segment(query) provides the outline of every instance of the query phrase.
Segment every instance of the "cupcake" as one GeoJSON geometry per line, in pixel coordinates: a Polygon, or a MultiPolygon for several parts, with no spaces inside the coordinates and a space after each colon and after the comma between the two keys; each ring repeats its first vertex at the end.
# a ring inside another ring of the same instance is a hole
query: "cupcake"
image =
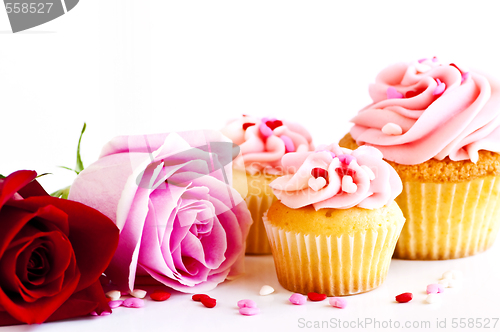
{"type": "Polygon", "coordinates": [[[394,199],[402,190],[401,181],[392,167],[382,159],[382,154],[374,147],[361,147],[353,151],[333,145],[313,152],[289,153],[283,157],[282,164],[288,170],[287,174],[274,180],[270,185],[278,200],[272,204],[264,218],[264,222],[271,246],[279,283],[288,290],[305,294],[311,292],[326,294],[330,296],[341,296],[367,292],[377,287],[385,280],[397,240],[405,221],[403,214],[394,199]]]}
{"type": "Polygon", "coordinates": [[[246,253],[251,254],[270,254],[271,251],[262,221],[262,216],[276,199],[268,184],[283,173],[281,159],[286,153],[300,151],[313,151],[312,138],[308,131],[298,124],[284,120],[279,120],[272,118],[259,118],[243,115],[242,117],[228,122],[221,132],[235,143],[240,146],[241,153],[233,162],[233,185],[244,198],[252,215],[253,221],[247,240],[246,253]]]}
{"type": "Polygon", "coordinates": [[[352,120],[354,124],[349,133],[341,140],[340,145],[349,148],[354,148],[360,145],[369,145],[378,148],[401,177],[403,184],[403,192],[396,200],[407,219],[395,251],[395,258],[433,260],[465,257],[487,250],[495,240],[500,224],[500,83],[486,75],[471,71],[451,63],[442,63],[435,58],[391,65],[379,73],[374,84],[370,85],[369,91],[373,103],[362,109],[352,120]]]}

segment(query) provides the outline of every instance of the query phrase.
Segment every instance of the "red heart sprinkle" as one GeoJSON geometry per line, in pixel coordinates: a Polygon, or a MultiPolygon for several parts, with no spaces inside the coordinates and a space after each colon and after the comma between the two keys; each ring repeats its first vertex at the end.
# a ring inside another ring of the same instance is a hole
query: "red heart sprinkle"
{"type": "Polygon", "coordinates": [[[274,129],[283,125],[282,121],[278,120],[273,120],[275,121],[267,121],[266,124],[271,130],[275,130],[274,129]]]}
{"type": "Polygon", "coordinates": [[[309,300],[314,301],[322,301],[326,299],[327,297],[327,295],[325,294],[320,294],[315,292],[311,292],[307,294],[309,300]]]}
{"type": "Polygon", "coordinates": [[[164,301],[170,298],[171,294],[165,291],[157,290],[154,291],[154,292],[150,294],[150,298],[155,301],[164,301]]]}
{"type": "Polygon", "coordinates": [[[192,297],[193,300],[199,302],[203,299],[201,298],[211,298],[208,295],[204,294],[194,294],[192,297]]]}
{"type": "Polygon", "coordinates": [[[396,301],[400,303],[406,303],[412,300],[413,296],[412,293],[403,293],[395,297],[396,301]]]}
{"type": "Polygon", "coordinates": [[[357,172],[349,168],[341,168],[339,167],[335,169],[336,173],[341,177],[345,176],[346,175],[351,176],[351,177],[355,175],[356,173],[357,172]]]}
{"type": "Polygon", "coordinates": [[[248,127],[253,126],[256,124],[254,123],[244,123],[242,126],[243,130],[246,130],[248,127]]]}
{"type": "Polygon", "coordinates": [[[315,178],[322,177],[328,180],[328,171],[324,169],[320,168],[313,168],[311,171],[311,175],[315,178]]]}
{"type": "Polygon", "coordinates": [[[201,302],[204,306],[208,308],[212,308],[216,306],[216,299],[211,298],[207,296],[208,297],[203,297],[201,298],[201,302]]]}
{"type": "Polygon", "coordinates": [[[426,90],[423,89],[422,89],[415,91],[411,90],[406,92],[405,94],[405,98],[411,98],[416,96],[420,94],[424,91],[426,90]]]}

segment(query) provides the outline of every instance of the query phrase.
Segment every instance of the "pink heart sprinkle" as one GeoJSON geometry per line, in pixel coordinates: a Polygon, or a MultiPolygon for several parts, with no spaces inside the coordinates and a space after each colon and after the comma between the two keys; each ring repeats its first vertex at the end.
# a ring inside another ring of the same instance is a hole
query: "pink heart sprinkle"
{"type": "Polygon", "coordinates": [[[443,93],[445,91],[446,87],[445,83],[441,82],[437,77],[436,80],[436,81],[438,85],[435,90],[434,89],[433,95],[439,95],[443,93]]]}
{"type": "Polygon", "coordinates": [[[272,136],[273,132],[265,123],[261,123],[261,125],[259,127],[260,132],[264,138],[268,138],[268,137],[272,136]]]}
{"type": "Polygon", "coordinates": [[[419,59],[418,62],[421,63],[427,60],[427,58],[421,58],[423,59],[419,59]]]}
{"type": "Polygon", "coordinates": [[[293,142],[291,138],[285,135],[281,135],[283,136],[280,136],[281,140],[283,141],[285,145],[285,149],[286,153],[291,152],[295,152],[296,150],[293,142]]]}
{"type": "Polygon", "coordinates": [[[122,306],[130,308],[139,308],[144,307],[145,303],[144,304],[144,300],[137,298],[129,298],[123,301],[122,306]]]}
{"type": "Polygon", "coordinates": [[[251,316],[256,315],[260,313],[260,309],[256,307],[243,307],[239,309],[239,313],[242,315],[251,316]]]}
{"type": "Polygon", "coordinates": [[[387,90],[387,99],[394,99],[403,98],[403,94],[402,94],[399,92],[393,87],[388,87],[387,90]]]}
{"type": "Polygon", "coordinates": [[[348,165],[354,160],[356,160],[356,158],[351,155],[341,154],[343,155],[339,155],[338,157],[341,163],[348,165]]]}
{"type": "Polygon", "coordinates": [[[333,297],[329,299],[329,303],[334,307],[341,309],[343,309],[346,307],[347,303],[347,302],[344,298],[338,297],[333,297]]]}
{"type": "Polygon", "coordinates": [[[124,301],[122,300],[117,300],[113,301],[111,301],[107,304],[113,309],[116,308],[122,305],[124,301]]]}
{"type": "Polygon", "coordinates": [[[299,293],[293,293],[289,299],[289,301],[293,304],[298,305],[302,305],[306,303],[307,299],[305,296],[299,293]]]}
{"type": "Polygon", "coordinates": [[[438,59],[435,55],[432,59],[433,62],[437,62],[438,60],[438,59]]]}
{"type": "Polygon", "coordinates": [[[461,83],[462,83],[469,78],[470,75],[469,72],[466,72],[462,74],[462,76],[461,83]]]}
{"type": "Polygon", "coordinates": [[[248,299],[244,299],[237,302],[237,306],[240,308],[255,308],[257,307],[256,303],[252,300],[248,299]]]}

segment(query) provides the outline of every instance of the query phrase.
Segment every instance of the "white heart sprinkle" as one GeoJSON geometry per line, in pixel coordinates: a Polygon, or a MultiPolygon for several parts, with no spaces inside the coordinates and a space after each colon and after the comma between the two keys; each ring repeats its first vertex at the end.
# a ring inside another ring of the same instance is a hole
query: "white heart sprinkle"
{"type": "Polygon", "coordinates": [[[131,293],[130,295],[136,298],[137,298],[141,299],[145,297],[147,293],[145,290],[138,289],[134,289],[131,293]]]}
{"type": "Polygon", "coordinates": [[[441,296],[436,293],[430,293],[432,294],[428,294],[425,300],[427,303],[431,304],[435,303],[439,303],[441,300],[441,296]]]}
{"type": "Polygon", "coordinates": [[[422,73],[426,72],[431,69],[431,67],[427,65],[420,63],[418,63],[418,62],[414,64],[415,67],[417,71],[422,73]]]}
{"type": "Polygon", "coordinates": [[[390,135],[401,135],[403,131],[402,132],[402,128],[398,125],[394,123],[386,123],[388,124],[384,125],[381,131],[385,134],[390,135]]]}
{"type": "Polygon", "coordinates": [[[326,179],[322,177],[318,177],[318,178],[311,177],[308,181],[308,183],[309,187],[315,191],[317,191],[323,188],[326,184],[326,179]]]}
{"type": "Polygon", "coordinates": [[[121,296],[121,292],[117,290],[111,290],[113,291],[108,291],[105,295],[113,301],[119,300],[121,296]]]}
{"type": "Polygon", "coordinates": [[[274,288],[268,285],[265,285],[260,289],[259,294],[262,296],[268,295],[273,293],[275,291],[274,288]]]}
{"type": "Polygon", "coordinates": [[[461,271],[455,270],[452,270],[445,272],[442,277],[444,279],[454,279],[459,280],[463,278],[463,274],[461,271]]]}
{"type": "Polygon", "coordinates": [[[352,177],[348,175],[347,175],[342,178],[342,190],[347,193],[351,194],[356,192],[357,188],[357,186],[353,181],[352,177]]]}
{"type": "Polygon", "coordinates": [[[375,179],[375,175],[371,169],[369,167],[365,165],[361,165],[361,168],[366,172],[368,176],[370,181],[371,181],[375,179]]]}

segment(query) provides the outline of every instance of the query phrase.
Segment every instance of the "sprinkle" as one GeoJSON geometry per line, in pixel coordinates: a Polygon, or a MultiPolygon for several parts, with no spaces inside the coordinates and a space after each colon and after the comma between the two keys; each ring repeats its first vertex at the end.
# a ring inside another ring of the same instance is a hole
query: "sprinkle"
{"type": "Polygon", "coordinates": [[[150,298],[155,301],[164,301],[170,298],[171,294],[168,292],[160,290],[155,290],[154,292],[150,294],[150,298]]]}
{"type": "Polygon", "coordinates": [[[347,165],[350,165],[351,162],[357,159],[354,156],[346,154],[343,154],[338,156],[340,162],[347,165]]]}
{"type": "Polygon", "coordinates": [[[138,289],[134,289],[130,294],[132,296],[136,298],[140,298],[141,299],[145,297],[147,293],[145,290],[138,289]]]}
{"type": "Polygon", "coordinates": [[[347,193],[350,194],[355,193],[357,190],[357,185],[353,182],[353,178],[351,176],[347,175],[342,178],[342,190],[347,193]]]}
{"type": "Polygon", "coordinates": [[[274,288],[268,285],[263,285],[259,292],[259,293],[261,296],[265,296],[271,294],[275,291],[274,288]]]}
{"type": "Polygon", "coordinates": [[[122,300],[117,300],[113,301],[111,301],[107,304],[113,309],[116,308],[122,305],[124,301],[122,300]]]}
{"type": "Polygon", "coordinates": [[[101,314],[96,314],[98,313],[94,311],[90,313],[91,315],[96,316],[106,316],[111,314],[111,312],[105,311],[101,312],[101,314]]]}
{"type": "Polygon", "coordinates": [[[400,303],[406,303],[412,300],[413,296],[412,293],[406,292],[408,293],[403,293],[395,297],[396,301],[400,303]]]}
{"type": "Polygon", "coordinates": [[[106,293],[106,297],[110,298],[113,301],[120,299],[121,295],[121,292],[117,290],[111,290],[113,291],[109,291],[106,293]]]}
{"type": "Polygon", "coordinates": [[[469,78],[470,74],[469,72],[466,72],[462,74],[462,76],[461,83],[462,83],[469,78]]]}
{"type": "Polygon", "coordinates": [[[144,300],[137,298],[129,298],[123,301],[122,306],[130,308],[139,308],[144,307],[145,303],[144,304],[144,300]]]}
{"type": "Polygon", "coordinates": [[[344,309],[347,305],[347,301],[343,298],[339,297],[331,297],[330,299],[329,297],[329,302],[332,306],[340,309],[344,309]]]}
{"type": "Polygon", "coordinates": [[[405,98],[411,98],[421,94],[421,93],[425,91],[425,89],[419,89],[415,91],[414,90],[410,90],[405,93],[405,98]]]}
{"type": "Polygon", "coordinates": [[[245,130],[246,130],[250,127],[255,125],[255,123],[245,123],[242,125],[242,129],[245,130]]]}
{"type": "Polygon", "coordinates": [[[307,295],[309,299],[309,300],[314,301],[322,301],[326,299],[327,297],[327,295],[326,294],[322,294],[314,292],[309,292],[307,295]]]}
{"type": "Polygon", "coordinates": [[[237,306],[240,308],[246,308],[244,307],[252,308],[256,308],[257,306],[257,304],[252,300],[248,299],[244,299],[237,302],[237,306]]]}
{"type": "Polygon", "coordinates": [[[208,295],[204,294],[195,294],[192,296],[192,300],[199,302],[200,302],[202,298],[211,298],[208,295]]]}
{"type": "Polygon", "coordinates": [[[201,302],[204,306],[208,308],[212,308],[216,306],[216,299],[212,298],[207,296],[208,297],[203,297],[201,298],[201,302]]]}
{"type": "Polygon", "coordinates": [[[344,168],[339,167],[335,169],[336,173],[341,177],[345,176],[346,175],[353,177],[356,173],[353,169],[344,167],[344,168]]]}
{"type": "Polygon", "coordinates": [[[327,170],[322,168],[316,167],[311,170],[311,175],[315,178],[321,177],[325,179],[328,179],[328,172],[327,170]]]}
{"type": "Polygon", "coordinates": [[[432,59],[432,62],[438,62],[438,59],[435,55],[432,59]]]}
{"type": "Polygon", "coordinates": [[[295,305],[302,305],[306,303],[306,297],[303,295],[299,293],[295,293],[291,295],[289,299],[290,302],[295,305]]]}
{"type": "Polygon", "coordinates": [[[428,59],[426,58],[421,58],[423,59],[419,59],[418,62],[421,63],[426,61],[428,59]]]}
{"type": "Polygon", "coordinates": [[[243,307],[239,309],[239,313],[242,315],[251,316],[256,315],[260,313],[260,309],[256,307],[251,308],[249,307],[243,307]]]}
{"type": "Polygon", "coordinates": [[[285,146],[285,151],[286,153],[291,152],[296,152],[294,144],[291,138],[285,135],[281,135],[283,136],[280,136],[281,140],[284,142],[285,146]]]}
{"type": "Polygon", "coordinates": [[[361,165],[361,167],[366,173],[369,178],[370,182],[371,181],[375,179],[375,175],[373,171],[369,167],[365,165],[361,165]]]}
{"type": "Polygon", "coordinates": [[[403,131],[401,127],[397,124],[389,122],[390,123],[385,124],[381,130],[384,134],[388,135],[392,135],[396,136],[397,135],[401,135],[403,131]]]}
{"type": "Polygon", "coordinates": [[[430,293],[432,294],[428,294],[425,300],[426,303],[430,304],[437,303],[441,301],[441,299],[439,295],[435,293],[430,293]]]}
{"type": "Polygon", "coordinates": [[[429,284],[426,289],[427,294],[436,293],[440,293],[444,292],[444,286],[441,284],[429,284]]]}
{"type": "Polygon", "coordinates": [[[272,136],[273,132],[271,128],[269,128],[265,123],[261,123],[259,127],[260,132],[264,138],[268,138],[268,137],[272,136]]]}
{"type": "Polygon", "coordinates": [[[272,130],[273,130],[283,125],[282,121],[273,119],[275,120],[273,120],[265,121],[265,124],[272,130]]]}
{"type": "Polygon", "coordinates": [[[308,184],[310,188],[317,192],[319,190],[323,188],[324,188],[327,183],[326,179],[322,177],[318,177],[318,178],[311,177],[308,181],[308,184]]]}
{"type": "Polygon", "coordinates": [[[445,83],[441,82],[437,77],[436,80],[436,81],[438,85],[435,90],[434,89],[433,95],[439,95],[443,93],[446,88],[446,87],[445,83]]]}
{"type": "Polygon", "coordinates": [[[403,94],[402,94],[399,92],[393,87],[388,87],[387,90],[386,95],[387,93],[387,99],[396,99],[403,98],[403,94]]]}
{"type": "Polygon", "coordinates": [[[463,278],[463,274],[461,271],[455,270],[451,270],[446,272],[444,272],[442,278],[445,279],[461,279],[463,278]]]}

